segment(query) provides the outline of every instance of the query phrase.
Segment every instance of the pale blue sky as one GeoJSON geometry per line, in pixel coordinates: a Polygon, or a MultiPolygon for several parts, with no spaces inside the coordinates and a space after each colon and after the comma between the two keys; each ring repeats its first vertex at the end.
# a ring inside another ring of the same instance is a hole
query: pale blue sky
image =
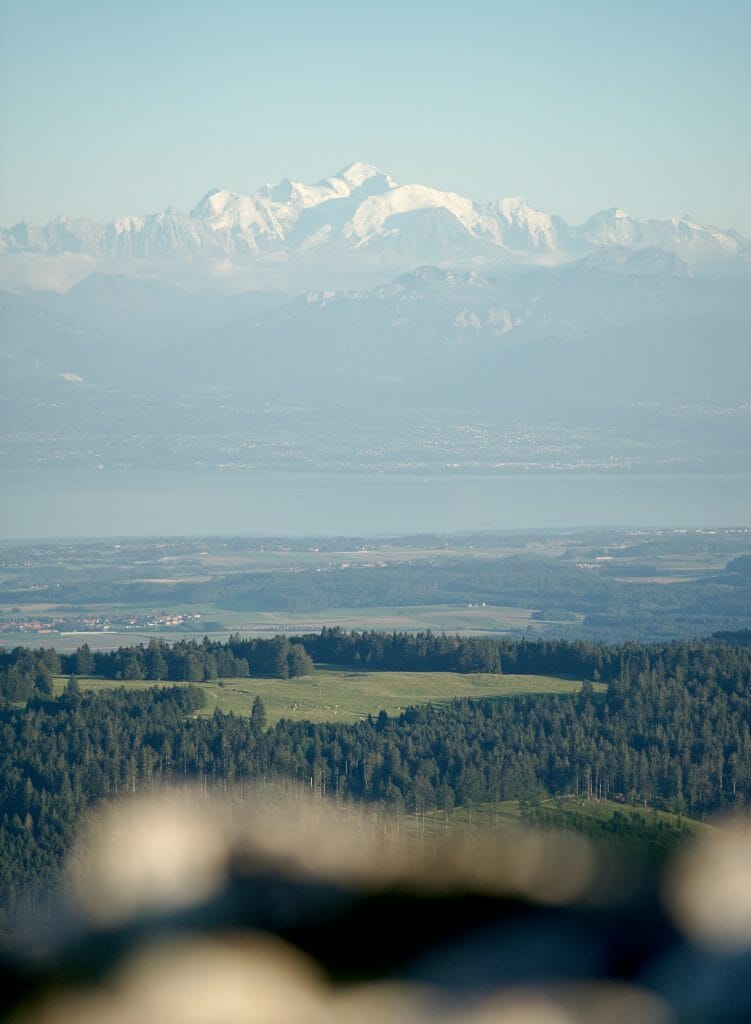
{"type": "Polygon", "coordinates": [[[253,2],[170,0],[0,0],[2,39],[0,54],[0,223],[47,219],[59,212],[105,219],[127,213],[145,213],[170,205],[189,210],[212,185],[246,192],[284,176],[312,182],[356,158],[377,164],[401,182],[420,181],[484,200],[522,193],[531,203],[577,223],[595,210],[618,205],[641,217],[690,213],[699,219],[751,233],[751,75],[750,70],[751,0],[527,0],[517,3],[489,2],[253,2]]]}

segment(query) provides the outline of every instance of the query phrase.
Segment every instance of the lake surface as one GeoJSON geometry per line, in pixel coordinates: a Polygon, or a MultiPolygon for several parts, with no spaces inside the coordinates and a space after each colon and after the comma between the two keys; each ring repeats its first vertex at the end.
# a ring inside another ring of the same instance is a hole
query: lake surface
{"type": "Polygon", "coordinates": [[[566,472],[543,474],[482,476],[466,475],[415,476],[395,474],[342,474],[281,472],[179,473],[86,471],[69,473],[5,474],[0,499],[0,537],[9,540],[27,539],[173,535],[365,535],[494,530],[538,530],[583,527],[682,527],[743,526],[751,524],[751,474],[642,475],[622,473],[578,474],[566,472]]]}

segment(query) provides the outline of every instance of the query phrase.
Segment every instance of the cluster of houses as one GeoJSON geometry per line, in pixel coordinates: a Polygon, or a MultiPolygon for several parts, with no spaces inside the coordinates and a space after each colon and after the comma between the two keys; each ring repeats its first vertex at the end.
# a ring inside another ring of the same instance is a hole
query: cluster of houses
{"type": "Polygon", "coordinates": [[[18,616],[0,622],[0,633],[17,633],[45,634],[71,632],[99,632],[139,628],[162,628],[198,625],[202,617],[200,613],[190,614],[151,611],[145,613],[129,614],[121,616],[53,616],[41,618],[18,616]]]}

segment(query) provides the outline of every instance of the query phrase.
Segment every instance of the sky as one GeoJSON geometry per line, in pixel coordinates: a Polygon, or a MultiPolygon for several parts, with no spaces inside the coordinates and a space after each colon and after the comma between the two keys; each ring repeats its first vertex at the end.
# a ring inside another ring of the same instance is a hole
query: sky
{"type": "Polygon", "coordinates": [[[56,0],[0,0],[0,223],[42,222],[60,213],[103,220],[170,207],[188,210],[213,186],[247,193],[282,177],[314,182],[356,159],[376,164],[401,183],[420,182],[483,201],[521,193],[535,206],[578,224],[596,210],[617,206],[643,218],[686,214],[751,235],[751,0],[527,0],[523,2],[328,2],[236,2],[56,0]]]}

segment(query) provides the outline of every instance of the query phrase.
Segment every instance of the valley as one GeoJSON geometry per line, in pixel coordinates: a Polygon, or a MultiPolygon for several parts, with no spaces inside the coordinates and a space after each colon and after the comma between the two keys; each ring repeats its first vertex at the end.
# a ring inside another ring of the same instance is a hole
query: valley
{"type": "Polygon", "coordinates": [[[9,647],[32,641],[67,652],[86,642],[94,649],[110,649],[159,636],[172,640],[204,636],[225,640],[231,632],[267,637],[276,633],[314,633],[334,625],[350,629],[494,635],[556,636],[597,639],[661,639],[707,635],[718,630],[744,628],[751,610],[747,557],[751,549],[751,529],[706,527],[698,529],[511,531],[382,537],[198,537],[11,543],[0,546],[0,641],[9,647]]]}

